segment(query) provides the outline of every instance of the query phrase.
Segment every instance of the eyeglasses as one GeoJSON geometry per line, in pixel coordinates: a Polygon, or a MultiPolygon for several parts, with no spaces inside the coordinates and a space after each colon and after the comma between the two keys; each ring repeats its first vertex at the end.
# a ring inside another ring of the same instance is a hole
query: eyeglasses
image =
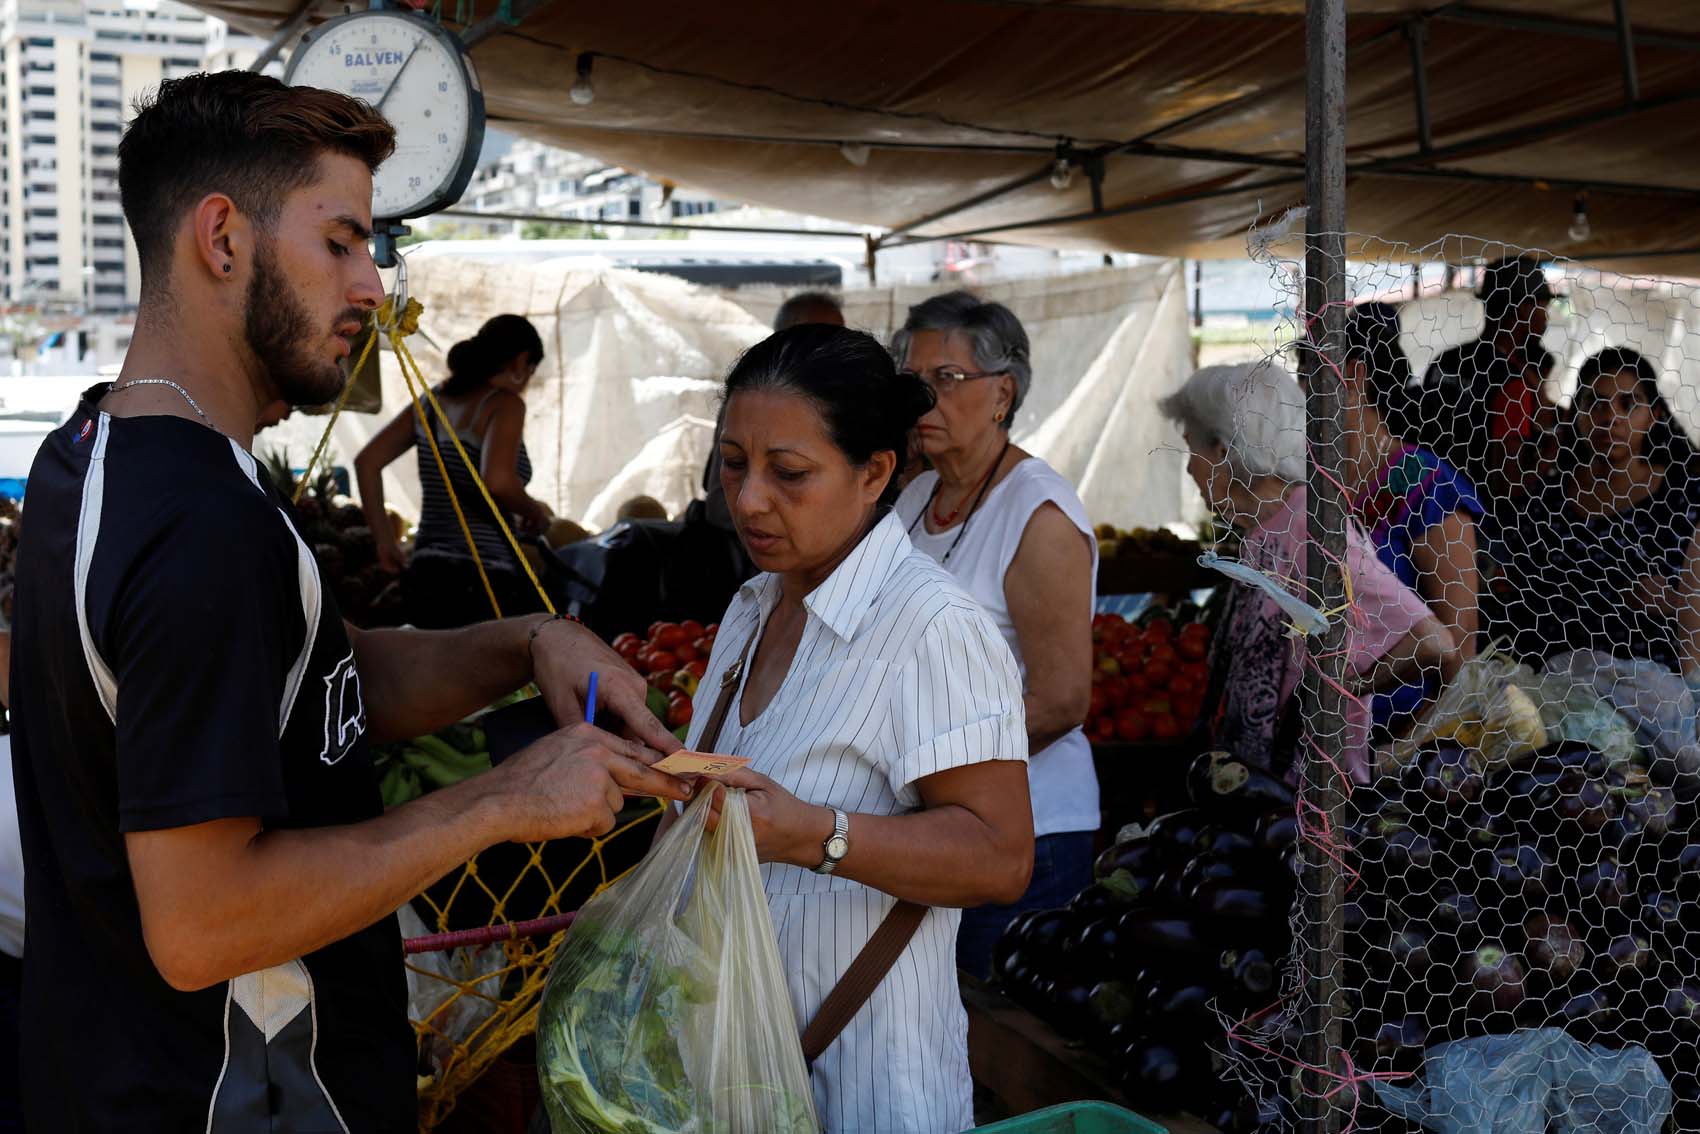
{"type": "Polygon", "coordinates": [[[901,373],[905,376],[917,378],[936,392],[952,391],[964,382],[1007,374],[1006,370],[979,372],[969,372],[953,365],[945,365],[934,368],[930,373],[906,370],[901,373]]]}

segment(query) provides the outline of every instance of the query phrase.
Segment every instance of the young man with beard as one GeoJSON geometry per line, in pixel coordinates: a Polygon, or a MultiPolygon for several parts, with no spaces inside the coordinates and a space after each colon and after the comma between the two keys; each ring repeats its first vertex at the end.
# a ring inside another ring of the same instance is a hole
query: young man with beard
{"type": "Polygon", "coordinates": [[[528,617],[443,633],[346,629],[282,498],[259,472],[249,449],[261,406],[327,403],[339,393],[351,341],[383,294],[365,243],[371,224],[372,172],[394,147],[391,127],[363,102],[233,71],[169,81],[138,113],[120,146],[120,189],[143,269],[138,327],[118,382],[91,390],[74,416],[45,443],[34,465],[15,605],[16,784],[26,864],[25,1107],[30,1130],[399,1131],[414,1129],[415,1058],[394,909],[488,844],[606,833],[626,793],[686,798],[687,786],[646,766],[676,744],[643,709],[643,683],[604,646],[569,622],[528,617]],[[367,745],[438,728],[535,677],[565,727],[486,775],[384,813],[367,745]],[[633,735],[619,738],[582,723],[582,693],[591,670],[633,735]]]}

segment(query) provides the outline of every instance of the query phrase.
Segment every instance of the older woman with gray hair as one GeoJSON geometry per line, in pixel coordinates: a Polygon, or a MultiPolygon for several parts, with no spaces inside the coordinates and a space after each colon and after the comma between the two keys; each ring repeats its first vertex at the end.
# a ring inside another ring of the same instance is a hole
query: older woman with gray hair
{"type": "Polygon", "coordinates": [[[996,938],[1020,910],[1061,906],[1090,882],[1094,834],[1100,824],[1099,790],[1089,744],[1081,729],[1091,694],[1091,634],[1097,554],[1091,525],[1075,489],[1056,471],[1012,442],[1009,429],[1032,382],[1029,340],[1018,318],[1007,308],[959,290],[912,307],[891,348],[899,366],[917,375],[937,393],[936,407],[918,421],[917,442],[933,468],[908,484],[895,507],[915,546],[941,563],[988,612],[1016,656],[1023,677],[1025,720],[1030,752],[1029,777],[1036,842],[1030,889],[1016,904],[965,910],[957,944],[958,965],[979,976],[987,975],[996,938]]]}
{"type": "MultiPolygon", "coordinates": [[[[1211,508],[1242,533],[1241,560],[1300,598],[1305,598],[1307,530],[1305,400],[1295,380],[1272,364],[1259,364],[1204,367],[1159,405],[1161,413],[1178,424],[1189,450],[1187,469],[1211,508]]],[[[1345,560],[1354,608],[1348,619],[1345,686],[1358,698],[1348,705],[1346,736],[1319,738],[1327,756],[1360,780],[1368,777],[1369,714],[1363,696],[1426,677],[1451,678],[1462,662],[1454,638],[1414,591],[1402,583],[1382,561],[1355,522],[1347,522],[1345,560]]],[[[1214,729],[1218,746],[1255,765],[1286,773],[1294,761],[1301,732],[1296,691],[1307,658],[1305,637],[1289,634],[1288,619],[1264,591],[1236,581],[1215,647],[1218,672],[1225,673],[1222,708],[1214,729]]]]}

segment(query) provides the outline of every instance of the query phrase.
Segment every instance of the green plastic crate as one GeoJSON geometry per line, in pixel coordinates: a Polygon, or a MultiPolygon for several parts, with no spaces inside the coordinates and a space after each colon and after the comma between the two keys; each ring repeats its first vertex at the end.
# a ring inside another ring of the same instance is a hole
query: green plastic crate
{"type": "Polygon", "coordinates": [[[1167,1128],[1142,1117],[1124,1108],[1102,1101],[1080,1101],[1047,1108],[975,1129],[982,1134],[993,1132],[1000,1134],[1168,1134],[1167,1128]]]}

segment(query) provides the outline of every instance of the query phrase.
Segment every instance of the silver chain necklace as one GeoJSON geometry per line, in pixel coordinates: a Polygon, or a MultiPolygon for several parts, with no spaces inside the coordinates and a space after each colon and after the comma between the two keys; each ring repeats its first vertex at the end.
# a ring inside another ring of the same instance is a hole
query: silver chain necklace
{"type": "Polygon", "coordinates": [[[159,385],[168,387],[178,392],[208,427],[212,427],[206,414],[185,388],[170,379],[162,378],[140,378],[121,383],[115,383],[111,388],[112,392],[118,392],[129,388],[146,385],[159,385]]]}

